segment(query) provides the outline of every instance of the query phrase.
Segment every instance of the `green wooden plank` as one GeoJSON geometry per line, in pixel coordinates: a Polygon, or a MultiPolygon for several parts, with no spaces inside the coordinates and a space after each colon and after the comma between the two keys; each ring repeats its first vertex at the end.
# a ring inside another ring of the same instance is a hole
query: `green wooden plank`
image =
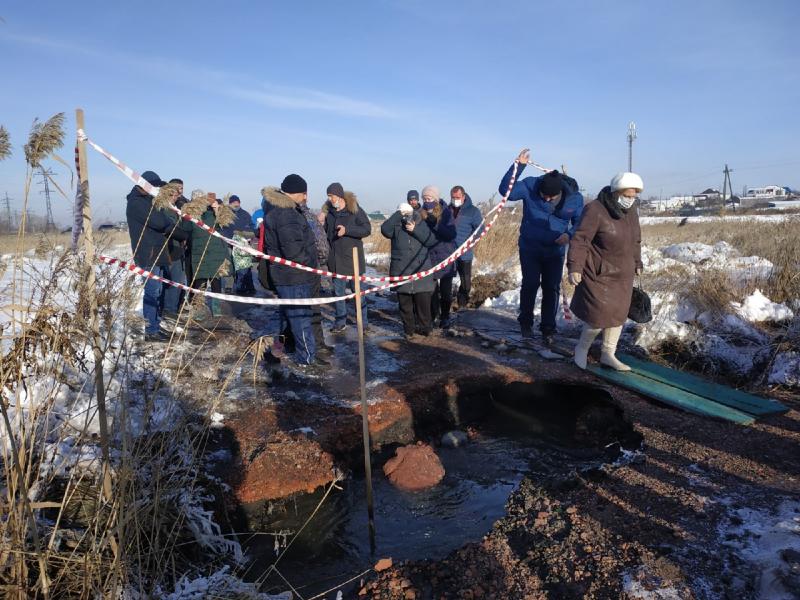
{"type": "Polygon", "coordinates": [[[699,415],[710,416],[742,424],[752,424],[756,419],[751,415],[682,389],[657,381],[634,372],[621,372],[595,365],[589,364],[587,370],[606,380],[659,401],[699,415]]]}
{"type": "Polygon", "coordinates": [[[628,365],[637,373],[649,378],[684,390],[736,409],[758,416],[786,412],[789,408],[775,400],[763,398],[719,384],[711,382],[692,374],[676,370],[654,363],[636,358],[630,355],[621,353],[617,355],[621,361],[628,365]]]}

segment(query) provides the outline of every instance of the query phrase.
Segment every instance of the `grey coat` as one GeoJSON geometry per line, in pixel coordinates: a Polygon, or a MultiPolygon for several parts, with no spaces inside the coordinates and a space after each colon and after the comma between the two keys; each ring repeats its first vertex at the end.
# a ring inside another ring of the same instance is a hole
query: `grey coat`
{"type": "MultiPolygon", "coordinates": [[[[381,232],[383,236],[391,240],[390,271],[390,276],[409,275],[431,268],[431,264],[428,254],[429,248],[435,245],[438,241],[418,212],[413,213],[413,217],[416,224],[412,233],[407,232],[403,226],[401,213],[397,211],[381,225],[381,232]]],[[[396,288],[397,293],[411,294],[429,292],[433,292],[435,288],[435,282],[432,274],[420,280],[413,280],[396,288]]]]}

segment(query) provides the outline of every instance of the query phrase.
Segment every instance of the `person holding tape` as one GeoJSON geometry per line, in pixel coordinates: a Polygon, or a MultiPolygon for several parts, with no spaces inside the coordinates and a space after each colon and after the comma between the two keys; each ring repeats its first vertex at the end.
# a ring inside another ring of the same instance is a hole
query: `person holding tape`
{"type": "Polygon", "coordinates": [[[619,371],[630,371],[629,367],[615,357],[618,341],[629,311],[635,274],[642,271],[641,248],[641,233],[637,209],[634,205],[638,194],[644,189],[640,175],[629,172],[616,174],[609,185],[602,189],[595,201],[588,204],[570,245],[567,263],[569,280],[576,288],[570,307],[575,315],[585,323],[574,353],[574,361],[582,369],[586,369],[589,348],[597,335],[602,331],[601,364],[619,371]]]}
{"type": "MultiPolygon", "coordinates": [[[[563,267],[567,246],[574,235],[583,211],[584,200],[574,179],[564,176],[557,171],[550,171],[541,176],[517,179],[508,197],[509,201],[523,200],[523,214],[518,243],[522,278],[518,321],[524,338],[532,338],[533,314],[536,297],[540,286],[542,290],[540,329],[544,343],[550,345],[556,330],[556,317],[558,308],[563,267]]],[[[529,162],[530,154],[529,149],[523,149],[516,160],[519,175],[529,162]]],[[[500,181],[499,193],[505,196],[512,176],[514,164],[500,181]]]]}

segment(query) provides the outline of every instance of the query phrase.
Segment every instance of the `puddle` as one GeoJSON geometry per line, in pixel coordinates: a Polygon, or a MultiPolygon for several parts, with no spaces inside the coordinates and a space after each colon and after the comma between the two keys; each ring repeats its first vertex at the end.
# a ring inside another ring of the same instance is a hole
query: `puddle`
{"type": "MultiPolygon", "coordinates": [[[[354,474],[343,485],[343,490],[334,492],[279,562],[278,569],[304,597],[320,593],[371,567],[379,558],[390,557],[396,562],[409,559],[440,559],[469,542],[477,542],[490,531],[494,522],[504,516],[508,497],[525,475],[538,478],[555,477],[617,459],[621,447],[636,448],[640,440],[603,389],[561,384],[513,384],[471,395],[466,403],[472,406],[478,399],[485,409],[481,421],[474,421],[470,442],[461,448],[439,447],[438,437],[432,440],[447,474],[438,486],[422,492],[411,493],[398,490],[383,476],[382,465],[392,452],[373,457],[373,484],[375,505],[376,551],[371,553],[367,527],[367,512],[363,474],[354,474]]],[[[274,505],[263,532],[297,532],[322,496],[318,493],[274,505]]],[[[254,562],[253,576],[263,573],[276,558],[274,535],[257,535],[246,547],[254,562]]],[[[280,591],[287,586],[273,574],[266,591],[280,591]]],[[[342,589],[346,598],[359,585],[357,581],[342,589]]]]}

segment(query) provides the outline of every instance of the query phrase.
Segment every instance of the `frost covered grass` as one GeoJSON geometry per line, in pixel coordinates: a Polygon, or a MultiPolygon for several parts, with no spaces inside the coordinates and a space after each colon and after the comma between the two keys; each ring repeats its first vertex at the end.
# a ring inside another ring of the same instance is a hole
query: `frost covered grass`
{"type": "MultiPolygon", "coordinates": [[[[0,275],[2,354],[0,361],[0,589],[4,598],[207,598],[269,598],[234,574],[243,557],[237,539],[223,533],[213,517],[213,490],[222,484],[207,474],[204,454],[215,406],[228,384],[222,381],[219,390],[206,390],[216,400],[200,408],[185,399],[166,365],[169,354],[180,356],[180,339],[175,338],[155,354],[141,346],[142,319],[131,311],[141,302],[141,285],[121,271],[96,264],[94,256],[71,251],[69,236],[31,236],[23,220],[16,234],[2,237],[0,275]]],[[[59,128],[40,126],[25,152],[31,166],[47,159],[58,143],[59,128]]],[[[127,234],[96,235],[95,251],[116,254],[128,244],[127,234]]],[[[29,167],[23,209],[24,215],[32,171],[29,167]]]]}

